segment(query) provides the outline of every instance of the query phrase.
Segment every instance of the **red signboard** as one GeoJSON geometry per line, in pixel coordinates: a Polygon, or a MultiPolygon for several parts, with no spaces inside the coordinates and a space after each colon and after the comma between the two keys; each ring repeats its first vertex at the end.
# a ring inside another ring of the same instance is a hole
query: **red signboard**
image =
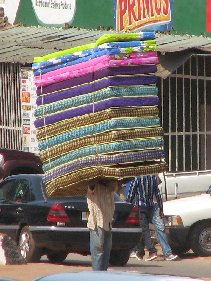
{"type": "Polygon", "coordinates": [[[156,24],[167,23],[171,21],[171,11],[170,4],[171,0],[116,0],[116,29],[118,32],[132,30],[153,25],[156,24]]]}
{"type": "Polygon", "coordinates": [[[206,30],[207,32],[211,32],[211,0],[207,0],[207,5],[206,20],[206,30]]]}

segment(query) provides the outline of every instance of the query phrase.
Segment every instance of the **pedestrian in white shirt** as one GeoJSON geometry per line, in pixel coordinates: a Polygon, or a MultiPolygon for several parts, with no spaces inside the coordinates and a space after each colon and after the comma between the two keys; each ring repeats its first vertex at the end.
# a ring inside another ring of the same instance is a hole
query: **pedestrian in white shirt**
{"type": "Polygon", "coordinates": [[[112,231],[111,233],[112,225],[112,221],[115,209],[114,197],[114,193],[118,187],[118,181],[113,181],[103,180],[88,186],[87,199],[89,214],[87,226],[90,231],[90,248],[92,263],[92,267],[94,271],[106,271],[109,265],[110,253],[112,245],[112,231]]]}

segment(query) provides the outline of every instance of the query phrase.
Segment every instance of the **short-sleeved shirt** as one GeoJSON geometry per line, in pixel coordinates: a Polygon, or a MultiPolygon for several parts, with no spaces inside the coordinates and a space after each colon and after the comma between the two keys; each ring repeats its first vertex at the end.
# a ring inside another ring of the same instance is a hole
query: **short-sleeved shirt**
{"type": "Polygon", "coordinates": [[[107,231],[111,230],[112,226],[112,221],[114,213],[115,208],[114,197],[114,192],[115,188],[113,184],[104,185],[99,183],[96,183],[93,191],[88,188],[87,196],[87,200],[89,212],[89,215],[87,225],[88,228],[93,230],[97,228],[95,227],[100,227],[107,231]]]}

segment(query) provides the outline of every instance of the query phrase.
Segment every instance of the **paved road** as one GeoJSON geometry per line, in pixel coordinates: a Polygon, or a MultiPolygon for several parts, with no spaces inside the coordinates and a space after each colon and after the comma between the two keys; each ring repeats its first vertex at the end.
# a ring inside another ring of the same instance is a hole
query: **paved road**
{"type": "Polygon", "coordinates": [[[136,271],[140,271],[144,273],[163,274],[175,275],[180,276],[199,277],[208,278],[208,280],[211,280],[211,257],[197,257],[190,253],[191,254],[187,254],[182,257],[177,261],[173,261],[169,262],[165,261],[164,260],[162,256],[159,256],[156,260],[151,262],[139,261],[132,259],[130,259],[127,265],[129,271],[133,268],[136,271]]]}
{"type": "MultiPolygon", "coordinates": [[[[211,257],[196,257],[191,253],[185,255],[182,259],[177,261],[167,262],[163,260],[162,256],[159,256],[157,260],[152,262],[139,261],[133,258],[130,259],[126,267],[110,267],[109,270],[116,271],[132,271],[146,273],[165,274],[183,276],[202,277],[207,279],[211,281],[211,257]]],[[[12,265],[0,266],[0,279],[2,277],[13,278],[19,281],[30,281],[36,278],[44,275],[56,273],[60,272],[77,271],[92,271],[91,266],[90,257],[82,257],[84,256],[73,254],[75,255],[69,255],[65,263],[56,265],[48,263],[44,256],[40,263],[35,263],[24,265],[12,265]]]]}

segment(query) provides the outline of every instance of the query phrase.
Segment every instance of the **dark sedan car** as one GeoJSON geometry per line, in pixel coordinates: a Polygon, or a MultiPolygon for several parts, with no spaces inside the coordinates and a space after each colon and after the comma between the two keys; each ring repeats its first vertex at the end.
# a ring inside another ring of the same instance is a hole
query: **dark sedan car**
{"type": "MultiPolygon", "coordinates": [[[[50,262],[63,262],[69,253],[78,253],[84,255],[89,255],[89,231],[86,225],[87,221],[88,209],[85,197],[73,197],[51,198],[46,197],[44,185],[42,181],[42,175],[34,174],[21,174],[8,177],[0,183],[0,232],[6,233],[15,240],[20,247],[21,253],[27,262],[34,262],[39,261],[42,255],[47,255],[50,262]]],[[[138,209],[129,203],[122,201],[116,194],[115,203],[115,212],[113,220],[113,243],[110,260],[110,265],[125,265],[129,259],[130,251],[137,243],[140,237],[139,216],[138,209]]]]}

